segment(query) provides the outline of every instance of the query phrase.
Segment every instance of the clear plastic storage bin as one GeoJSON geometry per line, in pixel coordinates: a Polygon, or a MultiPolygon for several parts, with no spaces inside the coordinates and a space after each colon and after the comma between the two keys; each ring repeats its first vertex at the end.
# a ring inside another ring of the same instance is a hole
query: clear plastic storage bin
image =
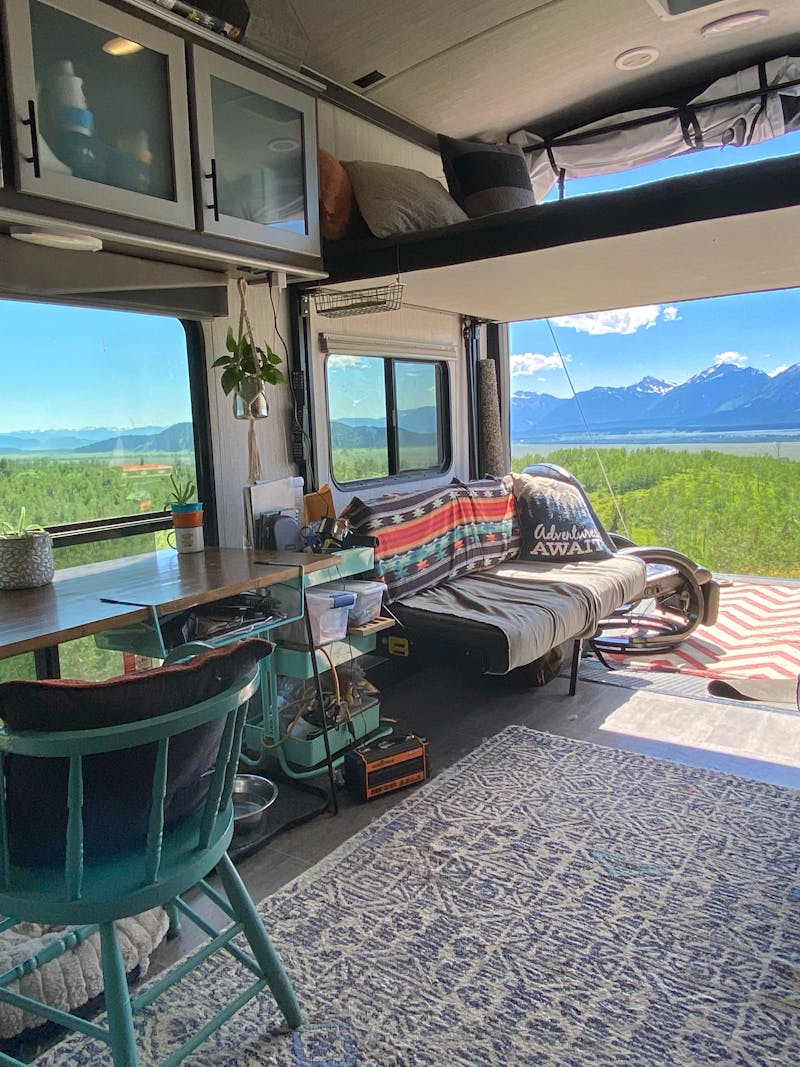
{"type": "Polygon", "coordinates": [[[367,580],[355,580],[347,579],[326,583],[323,588],[327,590],[335,590],[353,592],[356,596],[356,600],[350,611],[348,622],[352,624],[362,625],[371,621],[379,616],[383,597],[386,587],[383,582],[367,580]]]}
{"type": "MultiPolygon", "coordinates": [[[[322,645],[345,638],[347,631],[349,613],[356,600],[356,593],[336,590],[326,591],[326,586],[306,592],[306,599],[314,645],[322,645]]],[[[307,646],[307,632],[304,618],[280,629],[278,636],[285,640],[307,646]]]]}

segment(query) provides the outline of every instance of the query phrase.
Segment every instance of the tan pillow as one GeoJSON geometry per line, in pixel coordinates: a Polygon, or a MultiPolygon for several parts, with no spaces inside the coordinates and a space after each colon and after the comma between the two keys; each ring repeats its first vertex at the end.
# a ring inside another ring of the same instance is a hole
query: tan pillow
{"type": "Polygon", "coordinates": [[[355,161],[343,163],[351,179],[357,204],[370,231],[377,237],[386,237],[399,234],[442,227],[467,220],[467,216],[452,198],[441,183],[416,170],[374,162],[355,161]]]}
{"type": "Polygon", "coordinates": [[[320,228],[322,236],[327,239],[336,240],[343,238],[349,229],[356,210],[353,187],[348,174],[341,162],[325,149],[319,148],[318,155],[320,187],[319,191],[320,209],[320,228]]]}

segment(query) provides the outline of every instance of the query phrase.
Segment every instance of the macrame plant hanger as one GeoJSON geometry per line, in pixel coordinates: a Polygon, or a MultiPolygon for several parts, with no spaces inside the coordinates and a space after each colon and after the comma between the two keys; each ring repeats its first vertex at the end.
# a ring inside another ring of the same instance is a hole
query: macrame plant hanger
{"type": "MultiPolygon", "coordinates": [[[[252,485],[262,480],[262,472],[261,459],[255,429],[256,420],[248,406],[248,483],[252,485]]],[[[237,283],[240,301],[240,309],[238,334],[240,338],[245,330],[253,353],[254,365],[257,368],[256,358],[256,349],[253,332],[246,306],[247,281],[241,277],[237,283]]]]}

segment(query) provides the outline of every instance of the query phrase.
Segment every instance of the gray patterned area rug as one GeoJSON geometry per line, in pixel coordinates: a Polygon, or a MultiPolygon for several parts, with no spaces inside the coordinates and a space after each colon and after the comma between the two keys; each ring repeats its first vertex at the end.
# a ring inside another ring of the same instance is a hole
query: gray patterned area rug
{"type": "MultiPolygon", "coordinates": [[[[310,872],[261,904],[308,1019],[294,1035],[283,1032],[271,998],[252,1003],[186,1063],[204,1067],[546,1067],[641,1067],[715,1065],[787,1067],[800,1063],[800,793],[511,726],[383,816],[310,872]]],[[[237,988],[235,965],[223,962],[182,983],[159,1012],[147,1012],[138,1024],[145,1065],[165,1057],[202,1016],[204,1001],[218,1003],[237,988]]],[[[36,1062],[49,1067],[81,1067],[109,1062],[92,1041],[70,1039],[36,1062]]]]}

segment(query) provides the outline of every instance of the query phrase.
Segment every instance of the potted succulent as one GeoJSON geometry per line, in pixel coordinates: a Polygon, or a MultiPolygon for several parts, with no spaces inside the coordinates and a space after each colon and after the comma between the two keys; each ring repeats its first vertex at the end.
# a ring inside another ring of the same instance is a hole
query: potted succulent
{"type": "Polygon", "coordinates": [[[190,475],[178,469],[170,475],[171,495],[163,507],[171,512],[175,542],[174,546],[178,552],[196,552],[204,549],[203,528],[203,504],[197,501],[195,484],[190,475]]]}
{"type": "Polygon", "coordinates": [[[54,572],[51,535],[38,524],[26,524],[26,510],[23,506],[16,524],[0,521],[0,590],[33,588],[45,585],[52,581],[54,572]]]}

